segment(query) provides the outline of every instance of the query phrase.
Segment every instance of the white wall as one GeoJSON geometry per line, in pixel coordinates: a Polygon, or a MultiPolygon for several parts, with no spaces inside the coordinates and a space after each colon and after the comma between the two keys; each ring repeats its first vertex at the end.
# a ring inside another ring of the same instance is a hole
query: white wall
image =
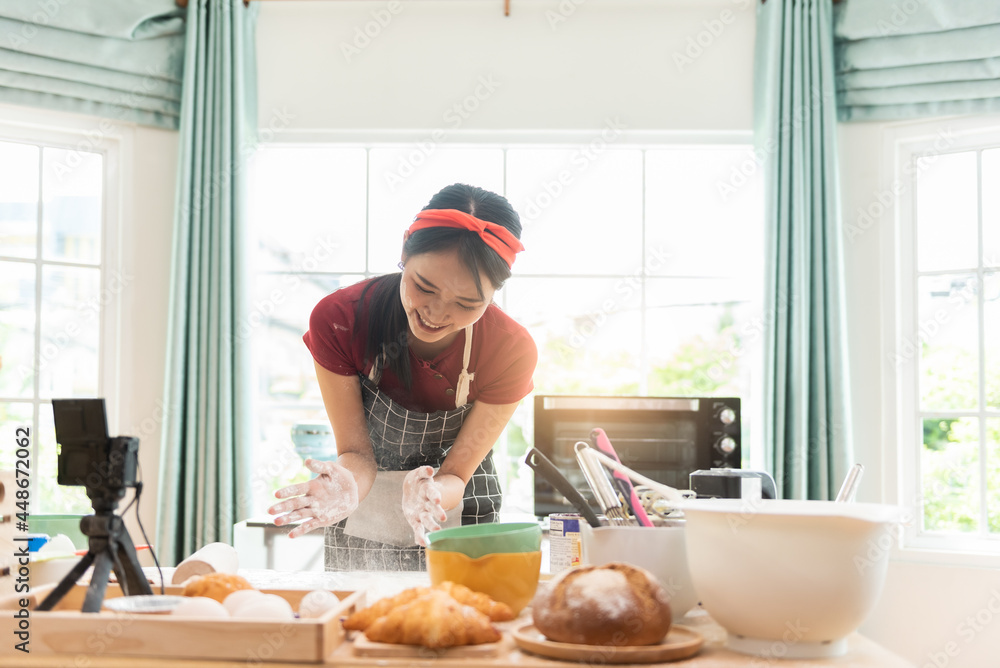
{"type": "Polygon", "coordinates": [[[754,21],[752,0],[716,0],[707,2],[610,0],[514,1],[510,17],[504,17],[501,1],[417,1],[405,2],[261,2],[258,33],[260,117],[264,121],[280,109],[292,115],[291,129],[343,129],[452,128],[448,110],[476,92],[482,78],[497,85],[461,123],[461,130],[504,129],[598,129],[608,117],[618,116],[632,129],[749,129],[751,125],[752,50],[754,21]],[[705,45],[689,64],[675,65],[674,53],[683,54],[698,34],[705,45]],[[375,35],[365,47],[365,29],[375,35]],[[376,20],[380,11],[387,24],[382,28],[376,20]]]}

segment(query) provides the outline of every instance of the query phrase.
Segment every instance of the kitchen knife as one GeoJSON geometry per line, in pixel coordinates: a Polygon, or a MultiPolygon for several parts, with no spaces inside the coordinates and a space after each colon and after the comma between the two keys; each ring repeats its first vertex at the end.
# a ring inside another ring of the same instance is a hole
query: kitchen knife
{"type": "MultiPolygon", "coordinates": [[[[652,527],[653,523],[649,518],[629,478],[618,471],[613,471],[612,474],[615,485],[622,495],[636,520],[641,526],[652,527]]],[[[602,428],[593,428],[589,439],[596,448],[619,463],[621,462],[607,435],[602,428]]]]}
{"type": "Polygon", "coordinates": [[[581,494],[547,457],[534,447],[528,451],[525,461],[531,468],[560,492],[586,520],[593,527],[602,526],[599,518],[581,494]]]}

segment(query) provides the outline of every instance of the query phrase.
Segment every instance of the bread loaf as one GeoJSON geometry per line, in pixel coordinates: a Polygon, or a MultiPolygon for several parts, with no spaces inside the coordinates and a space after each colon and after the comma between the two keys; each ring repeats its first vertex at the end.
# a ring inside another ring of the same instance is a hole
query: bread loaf
{"type": "Polygon", "coordinates": [[[667,593],[655,577],[644,569],[625,563],[613,562],[602,566],[580,566],[563,571],[551,580],[549,586],[537,592],[531,607],[535,627],[551,641],[578,644],[623,646],[656,644],[665,637],[671,625],[671,613],[667,593]]]}

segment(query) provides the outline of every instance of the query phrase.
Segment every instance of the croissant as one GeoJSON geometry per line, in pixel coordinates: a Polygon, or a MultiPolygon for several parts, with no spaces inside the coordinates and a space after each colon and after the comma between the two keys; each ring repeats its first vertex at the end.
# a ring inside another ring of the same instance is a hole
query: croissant
{"type": "Polygon", "coordinates": [[[431,591],[428,587],[416,587],[404,590],[395,596],[378,600],[372,605],[354,613],[343,621],[343,627],[347,630],[353,630],[364,631],[377,619],[387,614],[392,610],[409,602],[431,591]]]}
{"type": "Polygon", "coordinates": [[[484,593],[474,591],[463,585],[449,581],[444,581],[435,586],[434,589],[444,591],[460,603],[473,607],[480,612],[488,616],[492,622],[509,621],[515,616],[511,607],[505,603],[496,601],[484,593]]]}
{"type": "Polygon", "coordinates": [[[436,590],[427,593],[379,618],[366,629],[365,634],[370,641],[397,644],[419,645],[432,649],[441,649],[465,645],[474,645],[495,642],[501,640],[501,634],[491,623],[488,617],[474,608],[459,603],[445,592],[436,590]]]}

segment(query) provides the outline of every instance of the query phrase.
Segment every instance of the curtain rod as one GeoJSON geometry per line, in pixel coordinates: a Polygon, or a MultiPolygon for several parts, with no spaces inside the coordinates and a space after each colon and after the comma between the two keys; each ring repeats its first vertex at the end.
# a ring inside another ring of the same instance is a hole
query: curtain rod
{"type": "MultiPolygon", "coordinates": [[[[510,0],[503,0],[504,13],[505,17],[510,15],[510,0]]],[[[188,4],[188,0],[176,0],[176,5],[182,8],[186,8],[188,4]]],[[[250,0],[243,0],[244,7],[248,7],[250,0]]],[[[264,1],[262,0],[254,0],[257,1],[264,1]]]]}

